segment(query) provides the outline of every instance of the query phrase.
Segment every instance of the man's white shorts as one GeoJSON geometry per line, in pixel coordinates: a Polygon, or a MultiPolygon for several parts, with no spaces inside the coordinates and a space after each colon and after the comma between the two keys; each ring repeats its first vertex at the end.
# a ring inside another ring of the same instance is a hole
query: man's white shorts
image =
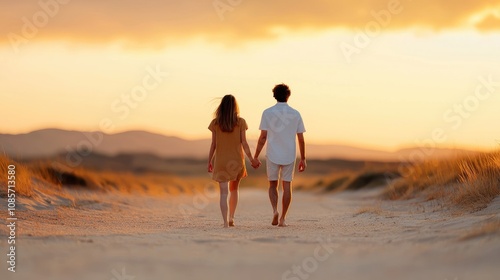
{"type": "Polygon", "coordinates": [[[271,181],[283,181],[290,182],[293,180],[295,167],[295,161],[290,164],[286,165],[281,165],[274,163],[268,159],[266,161],[267,168],[267,172],[268,180],[271,181]]]}

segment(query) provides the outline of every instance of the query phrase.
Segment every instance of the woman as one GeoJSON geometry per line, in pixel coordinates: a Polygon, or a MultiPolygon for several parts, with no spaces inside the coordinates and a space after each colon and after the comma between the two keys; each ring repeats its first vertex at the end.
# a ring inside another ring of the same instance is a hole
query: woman
{"type": "Polygon", "coordinates": [[[209,154],[208,163],[208,172],[213,173],[213,180],[219,182],[220,190],[220,205],[225,227],[234,226],[234,216],[238,201],[238,188],[241,179],[247,176],[243,151],[252,162],[252,166],[257,166],[261,163],[253,157],[246,139],[246,131],[248,127],[245,120],[239,117],[239,108],[234,96],[230,95],[225,95],[214,114],[215,119],[210,124],[208,128],[212,131],[212,141],[209,154]],[[228,187],[230,191],[229,202],[229,217],[228,214],[228,187]]]}

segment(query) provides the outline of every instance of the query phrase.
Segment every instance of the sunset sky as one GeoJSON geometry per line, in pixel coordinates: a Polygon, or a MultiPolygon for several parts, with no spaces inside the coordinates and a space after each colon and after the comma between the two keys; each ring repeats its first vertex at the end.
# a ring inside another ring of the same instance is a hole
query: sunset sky
{"type": "Polygon", "coordinates": [[[156,0],[144,1],[120,0],[62,0],[12,1],[0,0],[0,99],[1,133],[23,133],[47,127],[80,130],[101,130],[112,133],[136,129],[193,139],[210,137],[207,128],[220,97],[231,92],[240,103],[241,114],[249,124],[249,137],[256,139],[262,110],[275,104],[271,90],[276,83],[287,83],[293,91],[289,103],[301,112],[307,129],[306,138],[309,142],[353,145],[390,150],[418,144],[425,140],[444,146],[489,149],[499,146],[500,137],[500,0],[396,0],[350,1],[332,0],[296,1],[203,0],[191,1],[156,0]]]}

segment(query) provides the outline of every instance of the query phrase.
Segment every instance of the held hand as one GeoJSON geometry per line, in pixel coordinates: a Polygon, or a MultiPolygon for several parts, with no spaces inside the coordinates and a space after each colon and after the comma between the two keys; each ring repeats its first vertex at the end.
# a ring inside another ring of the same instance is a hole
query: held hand
{"type": "Polygon", "coordinates": [[[253,158],[251,162],[252,167],[255,169],[259,168],[261,165],[261,163],[259,159],[255,158],[253,158]]]}
{"type": "Polygon", "coordinates": [[[208,168],[207,168],[209,173],[213,173],[213,167],[212,163],[208,163],[208,168]]]}
{"type": "Polygon", "coordinates": [[[258,166],[258,164],[255,158],[254,158],[252,159],[251,160],[251,165],[255,170],[258,166]]]}
{"type": "Polygon", "coordinates": [[[300,160],[299,166],[298,167],[298,171],[300,172],[304,172],[306,170],[307,164],[305,158],[304,160],[300,160]]]}

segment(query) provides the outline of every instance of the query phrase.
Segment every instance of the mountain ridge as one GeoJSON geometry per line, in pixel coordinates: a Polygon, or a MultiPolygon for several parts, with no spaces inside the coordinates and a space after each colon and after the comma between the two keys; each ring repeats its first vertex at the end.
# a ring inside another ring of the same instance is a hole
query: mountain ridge
{"type": "MultiPolygon", "coordinates": [[[[211,139],[188,140],[175,136],[171,136],[140,130],[132,130],[109,134],[98,131],[89,131],[67,130],[55,128],[46,128],[25,133],[17,134],[0,134],[0,149],[10,157],[23,159],[51,157],[63,153],[76,153],[84,155],[96,152],[111,156],[123,153],[149,153],[163,157],[172,158],[203,158],[207,156],[211,139]]],[[[392,152],[345,145],[329,145],[307,144],[306,153],[308,158],[321,159],[327,159],[334,158],[352,160],[399,161],[409,161],[413,158],[430,157],[440,157],[449,156],[459,153],[472,153],[472,151],[465,150],[440,148],[430,149],[418,148],[407,148],[392,152]]],[[[249,140],[250,147],[254,150],[257,140],[249,140]]]]}

